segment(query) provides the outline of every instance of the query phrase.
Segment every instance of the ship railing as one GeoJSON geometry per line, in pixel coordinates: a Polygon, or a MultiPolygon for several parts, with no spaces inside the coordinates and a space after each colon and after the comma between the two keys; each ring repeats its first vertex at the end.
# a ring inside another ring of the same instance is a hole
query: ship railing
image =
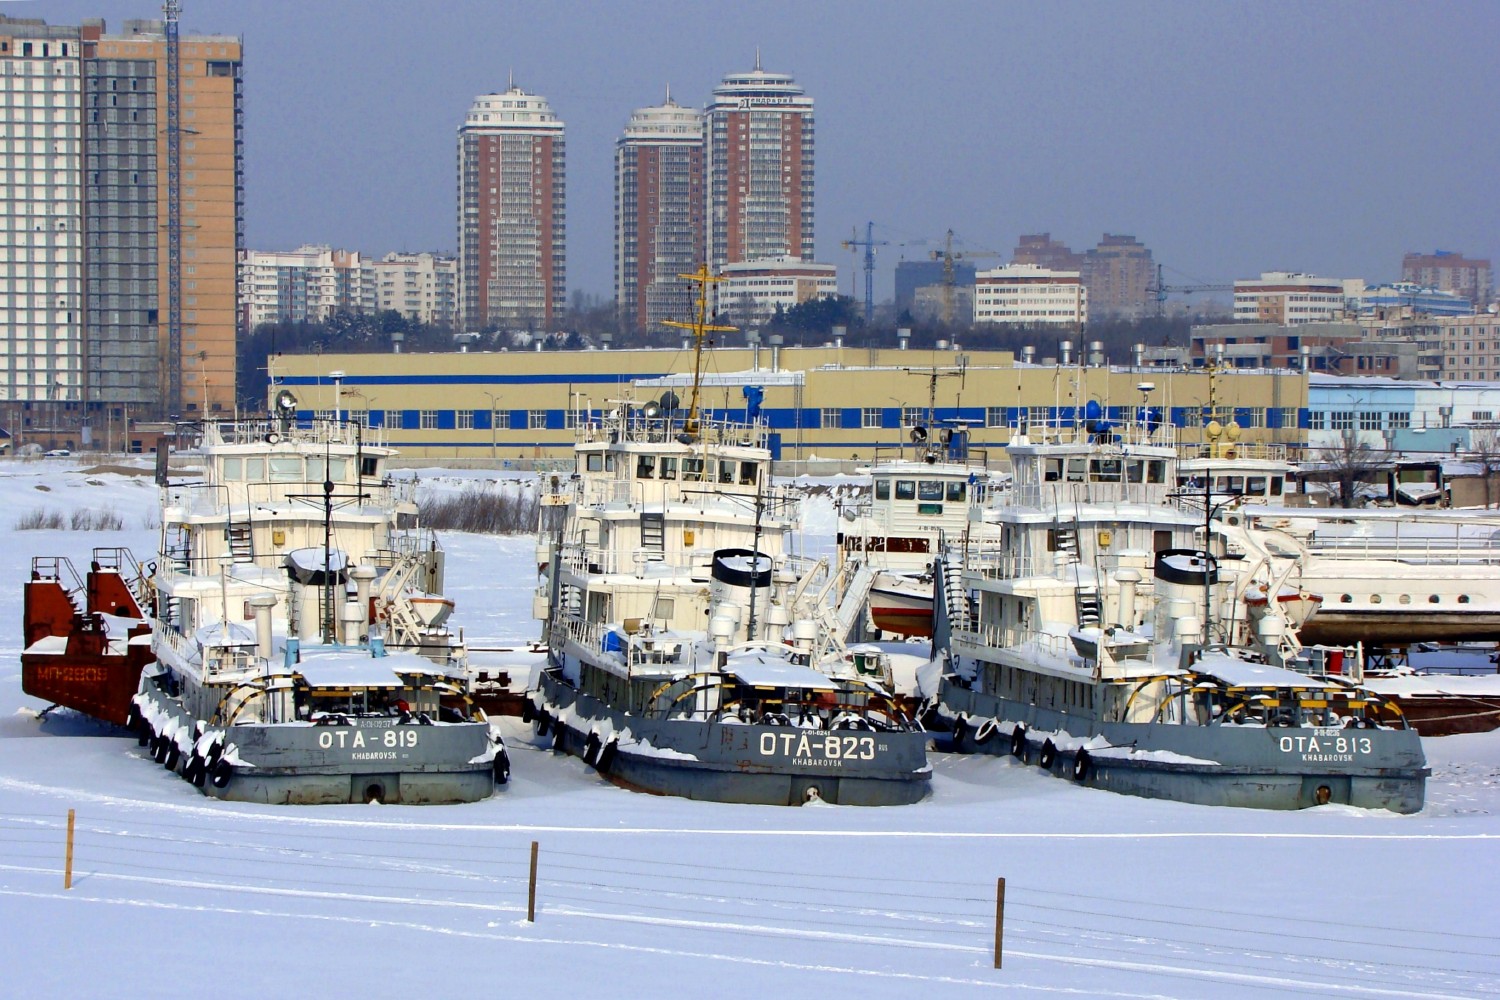
{"type": "Polygon", "coordinates": [[[1241,459],[1284,463],[1289,461],[1289,454],[1285,445],[1260,442],[1232,441],[1221,441],[1213,443],[1190,444],[1178,446],[1178,460],[1224,459],[1241,459]]]}
{"type": "Polygon", "coordinates": [[[1070,639],[1066,636],[1036,630],[987,624],[976,624],[973,628],[966,630],[956,630],[952,633],[953,641],[959,644],[1003,649],[1011,648],[1027,643],[1034,643],[1036,647],[1050,654],[1065,658],[1069,656],[1073,649],[1070,639]]]}
{"type": "MultiPolygon", "coordinates": [[[[577,423],[575,438],[578,443],[663,443],[676,440],[685,430],[685,414],[666,416],[647,416],[644,407],[621,406],[610,410],[593,414],[577,423]]],[[[767,448],[769,432],[764,422],[738,420],[699,414],[696,440],[713,445],[767,448]]]]}
{"type": "Polygon", "coordinates": [[[1360,559],[1401,562],[1415,564],[1500,564],[1500,549],[1488,539],[1455,537],[1451,538],[1403,538],[1399,537],[1377,538],[1317,538],[1308,545],[1310,555],[1331,557],[1344,560],[1360,559]]]}
{"type": "MultiPolygon", "coordinates": [[[[705,468],[699,475],[684,471],[679,480],[596,479],[580,481],[568,494],[578,505],[586,507],[607,506],[682,505],[699,507],[724,503],[738,503],[751,513],[757,501],[756,483],[723,477],[715,470],[705,468]]],[[[801,498],[794,490],[775,486],[760,489],[758,500],[770,516],[787,517],[794,515],[801,498]]]]}
{"type": "MultiPolygon", "coordinates": [[[[322,508],[324,482],[298,481],[220,484],[192,483],[174,484],[163,488],[163,505],[180,508],[183,515],[192,517],[241,515],[247,520],[252,520],[255,506],[294,500],[313,509],[322,508]]],[[[361,508],[388,511],[403,502],[410,502],[415,493],[412,484],[393,480],[335,484],[334,500],[338,502],[359,493],[361,508]]]]}
{"type": "Polygon", "coordinates": [[[649,568],[655,573],[687,573],[697,571],[708,573],[711,563],[711,555],[706,552],[673,553],[654,549],[638,548],[626,551],[592,546],[564,545],[560,553],[560,561],[564,567],[578,574],[610,574],[631,573],[644,576],[649,568]]]}
{"type": "Polygon", "coordinates": [[[1007,491],[996,495],[995,505],[1005,507],[1048,508],[1064,504],[1105,504],[1114,503],[1159,504],[1168,501],[1172,488],[1165,483],[1097,482],[1052,482],[1040,484],[1015,484],[1007,491]]]}
{"type": "MultiPolygon", "coordinates": [[[[1096,442],[1099,436],[1089,429],[1087,420],[1058,418],[1045,421],[1012,421],[1009,426],[1012,438],[1023,433],[1031,445],[1064,445],[1096,442]]],[[[1131,419],[1110,419],[1108,432],[1115,445],[1177,447],[1179,438],[1178,429],[1170,424],[1159,422],[1148,426],[1131,419]]]]}
{"type": "Polygon", "coordinates": [[[381,427],[364,427],[359,421],[322,419],[290,419],[224,420],[181,425],[179,433],[196,431],[198,446],[265,444],[278,441],[317,445],[363,445],[384,447],[386,443],[385,429],[381,427]]]}

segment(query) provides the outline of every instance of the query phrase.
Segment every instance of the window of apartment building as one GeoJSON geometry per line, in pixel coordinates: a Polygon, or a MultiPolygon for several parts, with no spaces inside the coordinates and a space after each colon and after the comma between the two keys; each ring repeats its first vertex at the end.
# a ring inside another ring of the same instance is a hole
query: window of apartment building
{"type": "Polygon", "coordinates": [[[1359,413],[1359,426],[1361,430],[1380,430],[1382,425],[1382,415],[1380,411],[1363,411],[1359,413]]]}
{"type": "Polygon", "coordinates": [[[1354,426],[1354,415],[1353,411],[1333,411],[1331,414],[1331,429],[1336,430],[1352,430],[1354,426]]]}
{"type": "Polygon", "coordinates": [[[456,414],[456,425],[457,429],[466,430],[473,429],[475,421],[474,415],[476,411],[470,410],[458,410],[456,414]]]}
{"type": "Polygon", "coordinates": [[[535,409],[527,411],[527,425],[528,429],[540,430],[546,428],[546,410],[535,409]]]}
{"type": "Polygon", "coordinates": [[[878,407],[864,407],[861,412],[861,428],[878,428],[882,426],[882,410],[878,407]]]}
{"type": "Polygon", "coordinates": [[[421,410],[419,413],[419,428],[425,430],[432,429],[436,429],[438,425],[437,410],[421,410]]]}
{"type": "Polygon", "coordinates": [[[510,425],[510,410],[495,409],[491,411],[491,427],[495,429],[509,429],[510,425]]]}
{"type": "Polygon", "coordinates": [[[820,412],[820,427],[825,429],[842,427],[842,410],[838,408],[822,408],[820,412]]]}

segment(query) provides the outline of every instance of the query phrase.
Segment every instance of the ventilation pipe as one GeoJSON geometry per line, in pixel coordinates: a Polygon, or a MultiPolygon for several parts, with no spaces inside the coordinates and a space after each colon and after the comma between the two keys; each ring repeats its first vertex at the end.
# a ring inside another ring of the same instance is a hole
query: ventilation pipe
{"type": "Polygon", "coordinates": [[[911,336],[911,328],[898,328],[896,333],[898,344],[898,349],[904,351],[908,349],[911,336]]]}
{"type": "Polygon", "coordinates": [[[1104,357],[1103,344],[1100,340],[1090,341],[1088,347],[1088,365],[1091,367],[1102,367],[1104,364],[1104,357]]]}
{"type": "Polygon", "coordinates": [[[834,346],[839,349],[843,348],[847,330],[846,326],[838,325],[832,327],[832,334],[834,342],[834,346]]]}
{"type": "Polygon", "coordinates": [[[1022,346],[1022,363],[1029,365],[1035,363],[1036,351],[1034,346],[1030,345],[1022,346]]]}
{"type": "Polygon", "coordinates": [[[759,371],[760,367],[759,361],[761,338],[758,331],[752,330],[746,332],[746,339],[747,345],[752,351],[752,371],[759,371]]]}
{"type": "Polygon", "coordinates": [[[1070,365],[1073,345],[1071,340],[1062,340],[1059,346],[1060,350],[1061,366],[1066,367],[1070,365]]]}
{"type": "Polygon", "coordinates": [[[1132,362],[1134,367],[1139,368],[1144,367],[1144,357],[1145,345],[1142,343],[1135,343],[1132,347],[1132,362]]]}
{"type": "Polygon", "coordinates": [[[257,594],[248,599],[253,611],[257,642],[257,657],[263,660],[269,660],[272,653],[272,629],[271,610],[277,603],[277,598],[271,594],[257,594]]]}
{"type": "Polygon", "coordinates": [[[613,334],[609,332],[600,333],[600,349],[604,351],[610,350],[613,338],[613,334]]]}
{"type": "Polygon", "coordinates": [[[356,588],[355,603],[358,613],[354,618],[348,619],[354,624],[354,633],[352,640],[346,635],[346,641],[358,641],[359,637],[368,634],[370,621],[370,592],[372,583],[377,575],[375,568],[360,564],[349,571],[349,576],[355,583],[356,588]]]}
{"type": "Polygon", "coordinates": [[[771,367],[773,371],[780,371],[780,355],[784,339],[783,335],[777,334],[772,334],[769,338],[769,343],[771,350],[771,367]]]}

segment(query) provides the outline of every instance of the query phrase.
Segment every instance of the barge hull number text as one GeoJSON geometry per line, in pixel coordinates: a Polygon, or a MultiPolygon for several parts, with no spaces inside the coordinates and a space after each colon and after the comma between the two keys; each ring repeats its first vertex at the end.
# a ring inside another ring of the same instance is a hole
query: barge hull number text
{"type": "Polygon", "coordinates": [[[1320,738],[1316,736],[1282,736],[1279,740],[1279,749],[1284,753],[1319,754],[1368,754],[1372,752],[1372,742],[1369,737],[1339,736],[1320,738]]]}
{"type": "Polygon", "coordinates": [[[847,760],[874,760],[877,748],[874,737],[846,735],[809,736],[804,734],[787,734],[765,733],[760,735],[759,751],[762,756],[772,756],[778,753],[800,759],[847,760]]]}
{"type": "Polygon", "coordinates": [[[364,732],[357,729],[331,729],[318,733],[318,746],[323,749],[345,749],[358,750],[368,746],[391,748],[412,748],[418,745],[418,731],[407,729],[387,729],[379,734],[371,734],[368,741],[364,732]]]}

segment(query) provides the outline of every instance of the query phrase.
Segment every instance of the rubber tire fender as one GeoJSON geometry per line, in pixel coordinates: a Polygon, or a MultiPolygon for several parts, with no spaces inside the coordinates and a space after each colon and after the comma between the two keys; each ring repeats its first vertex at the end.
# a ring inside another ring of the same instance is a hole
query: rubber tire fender
{"type": "Polygon", "coordinates": [[[1045,740],[1040,750],[1038,761],[1039,766],[1046,770],[1050,770],[1056,758],[1057,749],[1053,741],[1050,739],[1045,740]]]}
{"type": "Polygon", "coordinates": [[[552,750],[560,752],[565,749],[565,732],[566,728],[560,720],[554,720],[552,728],[553,733],[552,750]]]}
{"type": "Polygon", "coordinates": [[[583,758],[585,762],[591,766],[596,766],[599,755],[602,749],[602,741],[596,732],[590,732],[585,743],[583,758]]]}
{"type": "Polygon", "coordinates": [[[1075,780],[1081,783],[1087,781],[1092,771],[1092,758],[1086,749],[1080,749],[1077,753],[1073,764],[1072,775],[1075,780]]]}
{"type": "Polygon", "coordinates": [[[169,771],[176,771],[178,763],[180,762],[182,756],[180,748],[175,740],[166,739],[166,751],[162,766],[169,771]]]}
{"type": "Polygon", "coordinates": [[[531,699],[528,697],[522,700],[522,707],[521,716],[523,723],[530,724],[535,721],[536,715],[536,709],[531,699]]]}
{"type": "Polygon", "coordinates": [[[210,781],[215,788],[222,789],[228,785],[233,775],[233,766],[226,760],[221,759],[214,767],[209,777],[210,781]]]}
{"type": "Polygon", "coordinates": [[[612,739],[601,748],[595,768],[600,774],[607,774],[611,768],[617,752],[617,741],[612,739]]]}
{"type": "Polygon", "coordinates": [[[494,780],[497,785],[507,785],[510,779],[511,767],[507,751],[502,746],[496,755],[494,762],[494,780]]]}
{"type": "Polygon", "coordinates": [[[1026,745],[1025,737],[1026,731],[1023,725],[1017,724],[1012,731],[1010,743],[1010,751],[1013,756],[1024,761],[1026,745]]]}
{"type": "Polygon", "coordinates": [[[552,721],[547,712],[543,711],[536,715],[535,722],[536,727],[535,732],[538,737],[543,737],[547,735],[552,721]]]}
{"type": "Polygon", "coordinates": [[[153,736],[149,745],[151,750],[152,760],[158,764],[164,764],[167,756],[169,742],[167,738],[158,734],[153,736]]]}
{"type": "Polygon", "coordinates": [[[970,734],[966,716],[960,715],[953,725],[953,741],[955,749],[962,750],[962,744],[964,740],[970,734]]]}

